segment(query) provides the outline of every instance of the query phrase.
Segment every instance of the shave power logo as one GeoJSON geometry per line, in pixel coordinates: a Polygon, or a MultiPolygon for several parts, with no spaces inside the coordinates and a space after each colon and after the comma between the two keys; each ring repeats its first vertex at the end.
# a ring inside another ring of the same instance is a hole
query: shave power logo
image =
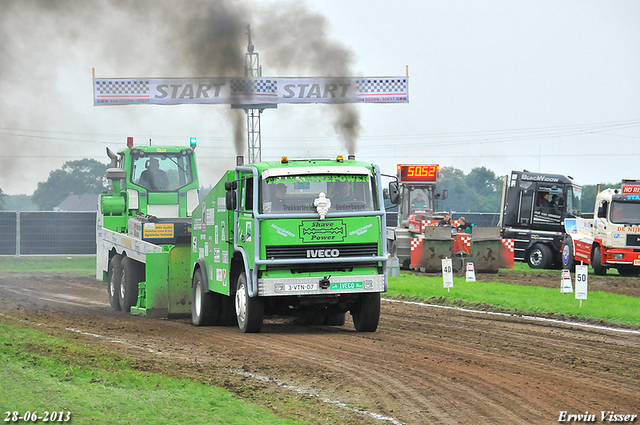
{"type": "Polygon", "coordinates": [[[331,242],[342,242],[346,235],[346,226],[342,220],[331,220],[317,221],[303,220],[301,225],[299,226],[300,232],[300,237],[304,243],[331,242]]]}

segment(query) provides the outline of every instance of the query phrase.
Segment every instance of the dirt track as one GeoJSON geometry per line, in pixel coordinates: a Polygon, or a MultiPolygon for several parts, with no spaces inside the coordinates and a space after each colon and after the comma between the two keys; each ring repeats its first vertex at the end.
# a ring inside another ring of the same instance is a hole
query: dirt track
{"type": "MultiPolygon", "coordinates": [[[[0,321],[25,320],[50,333],[74,337],[85,343],[104,346],[140,360],[151,368],[173,370],[177,374],[225,386],[291,417],[319,423],[395,423],[418,424],[444,423],[507,424],[557,423],[561,410],[574,414],[594,413],[600,423],[600,411],[614,410],[618,413],[640,414],[640,333],[629,333],[393,302],[383,300],[380,327],[376,333],[357,334],[348,315],[345,327],[305,327],[282,321],[268,321],[261,334],[243,334],[235,327],[194,328],[187,319],[153,320],[110,311],[105,285],[91,278],[62,275],[3,273],[0,277],[0,321]],[[286,397],[304,398],[310,409],[305,412],[287,411],[286,397]],[[361,412],[336,407],[323,398],[354,406],[361,412]],[[387,420],[376,419],[371,413],[383,415],[387,420]],[[297,394],[304,391],[320,397],[297,394]]],[[[602,282],[603,287],[618,284],[633,288],[637,280],[620,279],[612,284],[602,282]]]]}

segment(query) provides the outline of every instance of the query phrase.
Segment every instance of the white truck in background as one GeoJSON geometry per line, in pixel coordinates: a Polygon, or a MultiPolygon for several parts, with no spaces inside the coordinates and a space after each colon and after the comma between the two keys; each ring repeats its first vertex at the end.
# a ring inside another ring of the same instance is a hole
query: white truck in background
{"type": "Polygon", "coordinates": [[[573,270],[575,264],[579,262],[592,265],[595,275],[603,275],[611,268],[616,268],[621,275],[636,276],[640,274],[640,180],[622,180],[622,189],[605,189],[597,194],[593,219],[575,218],[565,219],[566,236],[563,243],[562,252],[562,261],[563,267],[573,270]]]}

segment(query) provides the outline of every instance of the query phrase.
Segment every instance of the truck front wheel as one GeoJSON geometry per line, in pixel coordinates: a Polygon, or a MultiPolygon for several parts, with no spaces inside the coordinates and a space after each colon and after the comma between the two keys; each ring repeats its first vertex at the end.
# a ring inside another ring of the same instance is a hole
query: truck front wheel
{"type": "Polygon", "coordinates": [[[138,283],[143,280],[142,268],[136,261],[124,255],[120,265],[121,272],[119,294],[119,300],[122,310],[128,313],[130,312],[132,306],[136,305],[138,296],[138,283]]]}
{"type": "Polygon", "coordinates": [[[240,329],[243,333],[256,333],[260,332],[263,323],[264,311],[264,304],[262,299],[258,297],[249,298],[246,275],[243,271],[237,278],[235,301],[235,307],[237,322],[240,329]]]}
{"type": "Polygon", "coordinates": [[[596,275],[605,275],[607,270],[602,264],[601,250],[600,246],[595,245],[593,248],[592,255],[591,264],[596,275]]]}
{"type": "Polygon", "coordinates": [[[111,306],[114,311],[121,311],[121,308],[119,300],[120,280],[121,276],[120,267],[122,256],[116,253],[111,259],[109,263],[108,276],[108,288],[109,301],[111,306]]]}
{"type": "Polygon", "coordinates": [[[575,262],[573,250],[573,244],[571,238],[567,238],[563,241],[562,250],[562,262],[563,268],[568,269],[572,272],[574,270],[575,262]]]}
{"type": "Polygon", "coordinates": [[[534,245],[530,249],[527,254],[527,261],[530,268],[535,269],[545,269],[549,268],[553,261],[551,251],[547,245],[538,243],[534,245]]]}
{"type": "Polygon", "coordinates": [[[359,302],[351,309],[354,325],[357,332],[376,332],[379,322],[381,301],[380,300],[380,293],[369,293],[361,295],[359,302]]]}

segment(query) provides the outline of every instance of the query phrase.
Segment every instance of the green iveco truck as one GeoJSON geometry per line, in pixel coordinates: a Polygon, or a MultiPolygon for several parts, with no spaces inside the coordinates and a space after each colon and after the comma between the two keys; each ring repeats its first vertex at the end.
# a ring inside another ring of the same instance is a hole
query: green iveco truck
{"type": "Polygon", "coordinates": [[[265,315],[291,316],[308,325],[344,325],[346,312],[351,312],[356,331],[371,332],[377,329],[380,313],[380,293],[387,291],[385,228],[385,215],[379,169],[375,165],[340,156],[334,160],[283,160],[244,165],[240,156],[234,170],[227,171],[205,198],[194,207],[191,191],[197,180],[193,148],[133,147],[119,152],[107,173],[113,183],[113,193],[102,195],[98,226],[98,277],[107,281],[112,308],[152,317],[191,314],[193,325],[228,325],[236,323],[243,332],[260,332],[265,315]],[[172,183],[162,190],[144,182],[137,164],[152,168],[156,157],[172,183]]]}

